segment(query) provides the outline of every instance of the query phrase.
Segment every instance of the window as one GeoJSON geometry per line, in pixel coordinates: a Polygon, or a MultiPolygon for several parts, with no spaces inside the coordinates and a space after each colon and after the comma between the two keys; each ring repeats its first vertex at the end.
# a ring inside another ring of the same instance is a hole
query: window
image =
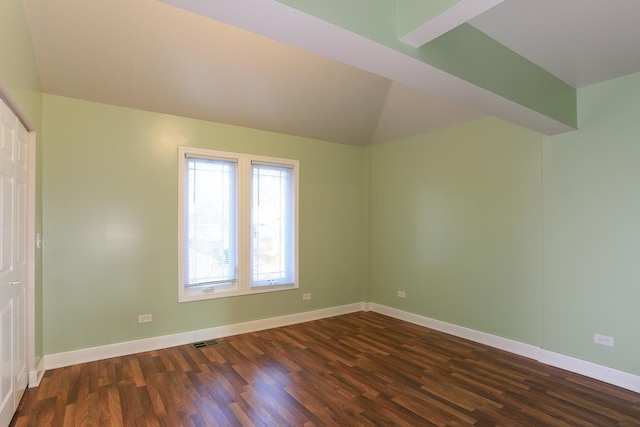
{"type": "Polygon", "coordinates": [[[179,150],[179,196],[180,200],[179,219],[180,250],[179,257],[179,302],[296,288],[298,284],[297,220],[298,214],[298,160],[283,159],[182,147],[179,150]]]}

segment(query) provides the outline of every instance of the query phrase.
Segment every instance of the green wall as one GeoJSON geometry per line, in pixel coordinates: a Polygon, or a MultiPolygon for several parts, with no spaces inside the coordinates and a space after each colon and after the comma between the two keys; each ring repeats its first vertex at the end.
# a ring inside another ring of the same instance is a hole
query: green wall
{"type": "MultiPolygon", "coordinates": [[[[38,132],[36,228],[45,225],[45,257],[36,259],[36,355],[41,355],[357,302],[371,301],[535,345],[554,351],[640,375],[640,311],[633,305],[640,300],[640,221],[640,143],[640,73],[578,90],[579,131],[548,138],[493,118],[378,146],[352,147],[278,134],[103,105],[49,95],[41,95],[23,1],[0,1],[0,80],[38,132]],[[299,290],[181,304],[177,304],[177,145],[189,145],[301,159],[301,286],[299,290]],[[615,337],[615,348],[593,345],[593,332],[615,337]],[[137,325],[137,314],[154,313],[154,323],[137,325]],[[303,292],[312,292],[313,300],[302,303],[303,292]],[[407,292],[407,299],[396,298],[398,289],[407,292]]],[[[373,31],[370,20],[361,20],[361,32],[373,31]]],[[[389,4],[376,3],[382,17],[389,4]]],[[[385,36],[395,34],[393,26],[384,26],[385,36]]],[[[430,48],[431,59],[437,58],[437,43],[430,48]]]]}
{"type": "Polygon", "coordinates": [[[640,310],[636,307],[640,297],[640,168],[637,163],[640,158],[640,73],[581,89],[578,93],[580,130],[550,138],[492,118],[371,148],[371,301],[542,347],[547,350],[640,375],[640,310]],[[615,348],[593,344],[594,332],[615,338],[615,348]],[[406,299],[397,298],[397,290],[406,291],[406,299]]]}
{"type": "MultiPolygon", "coordinates": [[[[36,132],[36,152],[39,154],[42,146],[41,139],[42,97],[37,67],[25,8],[22,0],[1,0],[0,5],[0,82],[6,89],[36,132]]],[[[42,341],[42,252],[37,249],[35,263],[35,347],[36,365],[43,354],[42,341]]],[[[41,156],[36,157],[36,216],[35,220],[36,232],[42,232],[42,218],[41,199],[42,195],[41,156]]]]}
{"type": "Polygon", "coordinates": [[[581,130],[550,138],[492,117],[431,133],[380,145],[355,147],[45,95],[43,169],[46,250],[44,264],[44,350],[46,354],[364,301],[370,301],[515,340],[640,375],[639,312],[633,304],[640,299],[640,269],[636,254],[640,253],[640,168],[639,121],[640,73],[579,90],[581,130]],[[301,159],[301,288],[297,290],[189,303],[177,304],[177,146],[188,145],[301,159]],[[593,344],[594,332],[615,337],[614,349],[593,344]],[[154,323],[137,325],[137,314],[154,313],[154,323]],[[311,291],[313,300],[302,303],[300,294],[311,291]],[[406,299],[397,298],[397,290],[406,291],[406,299]]]}
{"type": "Polygon", "coordinates": [[[0,4],[0,81],[9,91],[11,96],[16,102],[34,127],[38,130],[41,122],[41,93],[39,79],[24,2],[20,0],[2,0],[0,4]]]}
{"type": "Polygon", "coordinates": [[[545,269],[545,349],[640,374],[640,231],[640,73],[580,89],[578,94],[580,131],[552,137],[544,143],[545,269]],[[594,332],[615,337],[615,348],[610,348],[593,344],[594,332]]]}
{"type": "Polygon", "coordinates": [[[45,236],[44,285],[44,350],[47,354],[276,316],[364,301],[366,289],[367,254],[366,201],[367,159],[362,148],[94,103],[45,94],[44,107],[43,200],[45,236]],[[178,304],[177,276],[178,149],[181,145],[300,159],[300,288],[295,290],[178,304]],[[153,323],[137,324],[137,315],[153,313],[153,323]],[[303,302],[301,295],[312,292],[312,300],[303,302]]]}
{"type": "Polygon", "coordinates": [[[496,119],[489,118],[433,133],[372,147],[371,220],[371,298],[374,302],[535,345],[542,345],[542,240],[541,135],[496,119]],[[406,292],[406,300],[396,297],[399,290],[406,292]]]}

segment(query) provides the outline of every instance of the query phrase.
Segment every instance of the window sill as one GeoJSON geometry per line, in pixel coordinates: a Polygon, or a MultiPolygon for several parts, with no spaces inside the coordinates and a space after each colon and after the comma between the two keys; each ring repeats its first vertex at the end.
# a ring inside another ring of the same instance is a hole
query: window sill
{"type": "Polygon", "coordinates": [[[247,289],[233,289],[217,290],[192,289],[184,290],[180,293],[178,302],[181,303],[205,300],[231,297],[266,293],[271,292],[283,291],[296,289],[300,288],[298,284],[280,284],[278,285],[266,285],[254,287],[247,289]]]}

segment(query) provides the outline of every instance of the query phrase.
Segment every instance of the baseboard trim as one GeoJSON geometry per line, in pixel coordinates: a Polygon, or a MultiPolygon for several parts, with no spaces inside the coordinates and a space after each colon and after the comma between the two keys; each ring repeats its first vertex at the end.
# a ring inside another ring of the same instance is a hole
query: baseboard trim
{"type": "Polygon", "coordinates": [[[640,376],[576,358],[544,350],[542,350],[541,355],[540,362],[562,369],[576,373],[614,385],[639,393],[640,393],[640,376]]]}
{"type": "Polygon", "coordinates": [[[640,393],[640,376],[576,358],[545,350],[537,346],[523,343],[456,325],[375,303],[367,303],[365,309],[452,335],[463,338],[539,361],[539,362],[623,388],[640,393]]]}
{"type": "Polygon", "coordinates": [[[365,310],[365,303],[355,303],[346,305],[287,315],[252,321],[197,330],[174,334],[143,339],[88,348],[46,355],[43,357],[45,370],[53,369],[83,363],[115,357],[182,345],[200,341],[220,338],[228,336],[285,326],[361,311],[365,310]]]}
{"type": "Polygon", "coordinates": [[[44,357],[41,357],[35,369],[29,372],[28,383],[28,388],[33,388],[38,387],[40,383],[45,372],[45,366],[44,357]]]}
{"type": "Polygon", "coordinates": [[[370,310],[385,315],[452,335],[496,348],[512,353],[532,359],[538,360],[540,356],[540,348],[536,346],[528,344],[467,328],[397,309],[382,305],[371,303],[369,307],[370,310]]]}
{"type": "Polygon", "coordinates": [[[542,363],[595,379],[636,392],[640,394],[640,376],[579,359],[545,350],[539,347],[434,319],[375,303],[363,302],[300,313],[197,330],[175,334],[125,342],[46,355],[40,361],[35,371],[29,372],[29,387],[38,387],[45,370],[53,369],[88,362],[187,344],[194,342],[286,326],[361,311],[371,311],[496,348],[538,361],[542,363]]]}

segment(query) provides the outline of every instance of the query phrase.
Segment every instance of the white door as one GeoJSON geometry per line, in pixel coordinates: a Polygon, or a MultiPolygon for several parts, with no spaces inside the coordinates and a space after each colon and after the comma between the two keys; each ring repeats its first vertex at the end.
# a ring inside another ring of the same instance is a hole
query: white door
{"type": "Polygon", "coordinates": [[[27,386],[26,317],[27,254],[26,250],[27,216],[27,157],[28,133],[10,109],[0,100],[0,426],[8,425],[27,386]]]}

